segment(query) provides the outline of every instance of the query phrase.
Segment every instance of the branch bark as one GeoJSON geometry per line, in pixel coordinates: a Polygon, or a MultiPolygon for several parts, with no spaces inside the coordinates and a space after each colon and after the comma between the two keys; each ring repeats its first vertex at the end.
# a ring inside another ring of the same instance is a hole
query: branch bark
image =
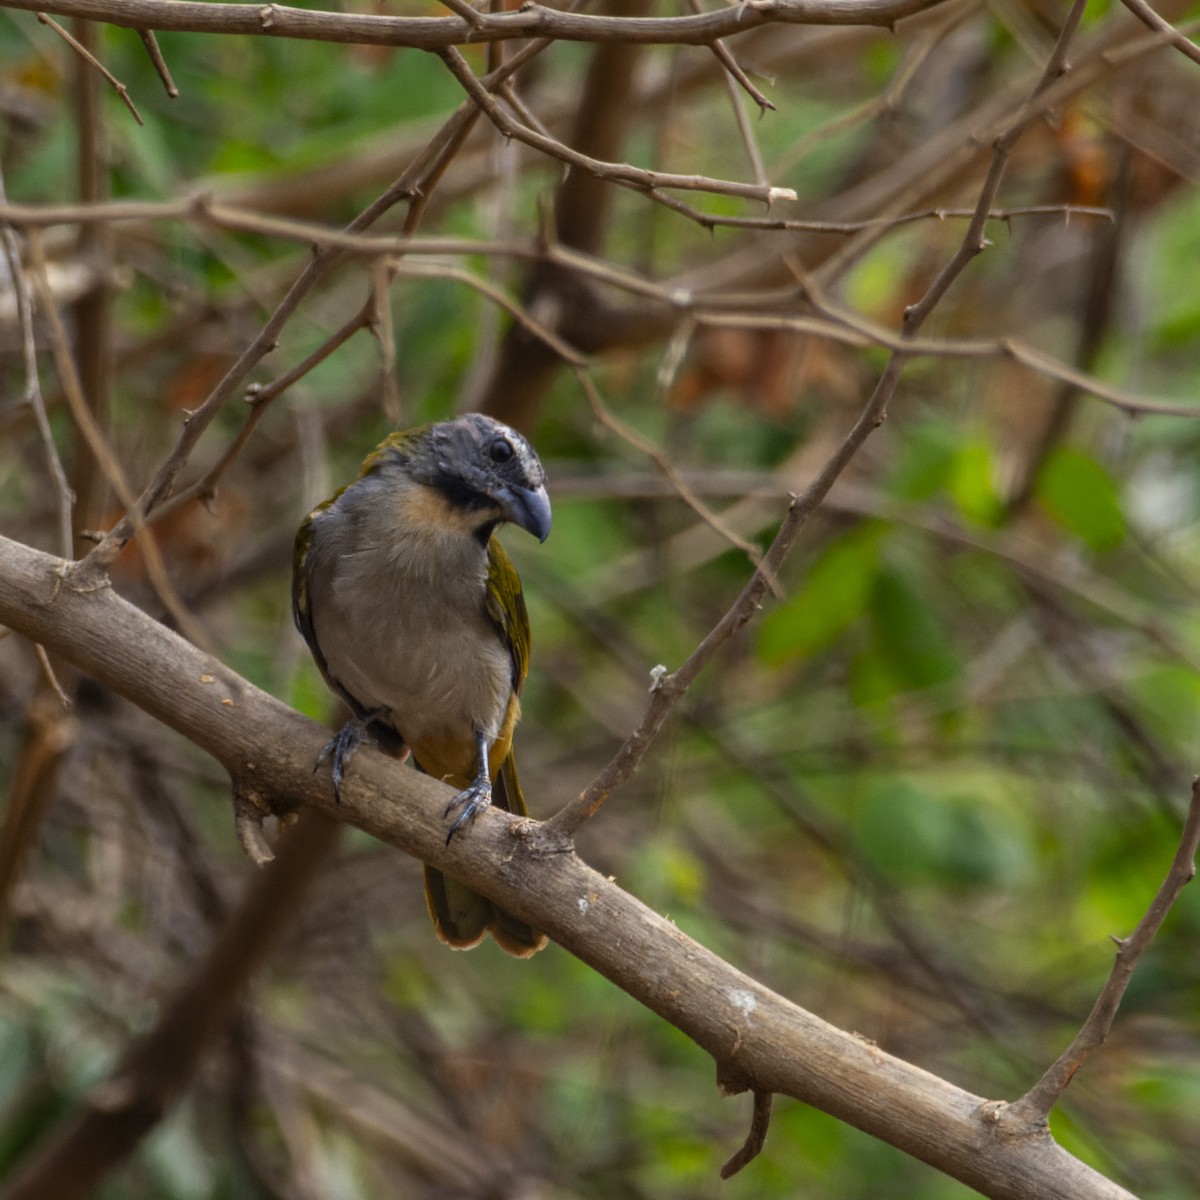
{"type": "Polygon", "coordinates": [[[946,0],[756,0],[696,16],[657,18],[597,16],[563,11],[530,3],[510,12],[484,14],[468,21],[462,17],[401,17],[300,9],[277,4],[217,4],[202,0],[26,0],[5,0],[5,7],[86,18],[130,29],[266,36],[347,44],[402,46],[432,50],[473,43],[545,37],[568,41],[703,45],[771,23],[892,27],[898,21],[946,0]]]}
{"type": "Polygon", "coordinates": [[[579,860],[571,848],[542,834],[539,824],[493,811],[483,813],[468,834],[445,846],[441,814],[451,789],[368,750],[360,752],[337,807],[325,777],[311,769],[328,731],[284,706],[106,589],[80,591],[64,581],[65,561],[0,538],[0,621],[67,659],[216,757],[230,773],[237,793],[266,809],[311,805],[450,873],[531,923],[683,1032],[713,1057],[725,1089],[788,1094],[864,1130],[997,1200],[1130,1200],[1130,1193],[1062,1150],[1041,1121],[1018,1127],[1003,1118],[1009,1107],[972,1094],[829,1024],[768,989],[682,934],[678,929],[579,860]]]}

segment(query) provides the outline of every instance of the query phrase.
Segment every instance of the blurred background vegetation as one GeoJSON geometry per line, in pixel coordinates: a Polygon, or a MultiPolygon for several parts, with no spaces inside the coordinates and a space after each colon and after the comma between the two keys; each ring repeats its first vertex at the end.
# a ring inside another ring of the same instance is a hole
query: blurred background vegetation
{"type": "MultiPolygon", "coordinates": [[[[1182,416],[1128,414],[1004,357],[924,357],[909,362],[890,412],[803,536],[774,599],[697,684],[639,773],[581,833],[582,856],[730,961],[836,1024],[986,1097],[1019,1096],[1083,1021],[1112,963],[1110,936],[1133,928],[1169,865],[1198,757],[1200,424],[1182,416]]],[[[708,215],[879,222],[840,233],[703,225],[634,191],[588,182],[479,122],[424,209],[420,232],[528,248],[555,236],[664,288],[740,299],[753,321],[714,320],[501,253],[408,256],[397,270],[379,338],[362,331],[272,404],[210,503],[182,506],[154,526],[175,586],[224,662],[315,718],[333,720],[333,704],[290,621],[289,570],[294,528],[390,428],[480,406],[525,427],[549,468],[556,530],[544,548],[509,538],[531,609],[535,650],[517,746],[526,796],[543,817],[582,790],[637,722],[654,665],[677,666],[738,594],[751,565],[500,309],[447,268],[490,281],[585,351],[608,411],[655,445],[733,530],[764,546],[787,506],[846,433],[886,353],[800,332],[806,272],[838,303],[893,331],[964,236],[961,212],[973,207],[989,157],[985,135],[1031,91],[1067,9],[1055,0],[952,0],[888,31],[766,25],[730,45],[776,108],[759,115],[706,47],[551,46],[516,77],[521,98],[555,137],[643,167],[734,179],[763,178],[800,196],[771,209],[723,196],[683,194],[708,215]]],[[[748,1101],[719,1099],[706,1055],[556,946],[528,962],[444,950],[428,927],[416,863],[348,829],[278,949],[176,1107],[99,1194],[119,1198],[684,1197],[956,1200],[969,1190],[821,1113],[781,1099],[764,1155],[729,1183],[716,1174],[745,1132],[748,1101]]],[[[233,838],[225,774],[195,748],[100,688],[63,672],[70,710],[50,696],[30,646],[0,640],[0,783],[26,816],[23,855],[4,859],[5,952],[0,972],[0,1181],[98,1084],[207,942],[254,872],[233,838]]],[[[1190,403],[1200,374],[1200,67],[1163,48],[1097,77],[1020,140],[999,198],[1005,219],[922,332],[942,338],[1013,338],[1132,395],[1190,403]]],[[[202,192],[238,209],[342,226],[400,174],[463,96],[442,62],[421,51],[180,33],[158,38],[181,95],[169,100],[134,32],[102,27],[95,50],[137,103],[144,126],[105,90],[91,148],[112,197],[168,201],[202,192]]],[[[257,332],[310,255],[304,244],[193,219],[142,220],[45,231],[51,281],[74,336],[106,352],[89,396],[135,489],[151,477],[181,425],[257,332]]],[[[1184,1200],[1200,1191],[1200,895],[1187,891],[1138,970],[1110,1041],[1074,1082],[1050,1122],[1066,1147],[1149,1199],[1184,1200]]],[[[11,202],[55,205],[79,195],[79,60],[34,14],[0,10],[0,163],[11,202]]],[[[10,276],[0,298],[0,518],[3,534],[57,551],[55,497],[29,404],[10,276]]],[[[379,268],[351,259],[311,292],[254,378],[264,384],[300,361],[365,303],[379,268]]],[[[109,528],[120,509],[89,470],[39,332],[50,426],[92,527],[109,528]]],[[[1090,3],[1072,60],[1080,70],[1145,33],[1117,4],[1090,3]]],[[[198,446],[184,481],[216,463],[249,411],[235,396],[198,446]]],[[[114,572],[122,593],[161,613],[134,546],[114,572]]],[[[463,50],[482,74],[489,50],[463,50]]]]}

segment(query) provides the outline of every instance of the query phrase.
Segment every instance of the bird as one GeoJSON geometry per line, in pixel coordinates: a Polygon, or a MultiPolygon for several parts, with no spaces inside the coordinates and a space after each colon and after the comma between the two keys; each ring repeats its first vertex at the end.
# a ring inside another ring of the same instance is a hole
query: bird
{"type": "MultiPolygon", "coordinates": [[[[449,840],[493,802],[517,815],[528,815],[511,748],[530,656],[530,624],[518,573],[494,532],[508,522],[545,542],[553,521],[542,464],[526,437],[492,417],[470,412],[457,418],[392,433],[365,459],[359,476],[309,513],[300,526],[295,541],[292,598],[294,619],[328,685],[349,706],[352,716],[324,748],[314,769],[329,761],[337,801],[348,763],[359,744],[372,742],[398,758],[410,754],[418,770],[460,789],[445,811],[449,840]]],[[[425,895],[436,932],[444,943],[459,950],[476,946],[488,932],[508,954],[527,958],[546,945],[546,937],[471,889],[426,864],[425,895]]]]}

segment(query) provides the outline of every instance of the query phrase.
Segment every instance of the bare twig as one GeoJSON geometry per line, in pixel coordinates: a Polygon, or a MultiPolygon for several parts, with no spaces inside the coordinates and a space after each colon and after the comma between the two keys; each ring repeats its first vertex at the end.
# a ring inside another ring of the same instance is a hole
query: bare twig
{"type": "MultiPolygon", "coordinates": [[[[29,243],[34,282],[49,326],[52,347],[59,378],[73,418],[89,449],[128,514],[136,512],[135,499],[119,463],[84,396],[58,309],[48,283],[40,232],[30,234],[29,243]]],[[[135,517],[133,532],[143,556],[148,580],[161,602],[177,623],[180,630],[198,646],[207,647],[209,642],[206,634],[182,603],[170,580],[158,546],[140,518],[135,517]]]]}
{"type": "MultiPolygon", "coordinates": [[[[776,111],[776,107],[752,81],[723,42],[714,42],[711,47],[714,54],[735,84],[745,90],[758,106],[761,112],[776,111]]],[[[738,117],[740,126],[744,121],[744,114],[738,117]]],[[[700,6],[697,1],[692,6],[698,10],[700,6]]],[[[765,177],[765,170],[761,175],[765,177]]]]}
{"type": "Polygon", "coordinates": [[[252,385],[248,388],[246,397],[256,410],[272,402],[331,355],[360,330],[368,327],[373,317],[374,296],[372,295],[358,312],[325,340],[299,363],[269,383],[261,385],[252,385]]]}
{"type": "Polygon", "coordinates": [[[1139,20],[1149,28],[1165,35],[1169,43],[1194,62],[1200,63],[1200,48],[1174,27],[1159,14],[1155,12],[1145,0],[1121,0],[1125,7],[1139,20]]]}
{"type": "MultiPolygon", "coordinates": [[[[661,450],[612,412],[604,402],[588,372],[580,367],[576,369],[576,376],[596,420],[651,460],[669,482],[683,501],[711,528],[746,556],[754,567],[762,570],[762,553],[759,547],[747,541],[729,527],[699,498],[661,450]]],[[[772,574],[769,578],[772,593],[782,596],[782,587],[772,574]]]]}
{"type": "Polygon", "coordinates": [[[156,71],[162,82],[167,95],[172,99],[177,98],[179,94],[178,88],[174,82],[157,41],[154,31],[150,29],[138,29],[138,34],[156,71]]]}
{"type": "Polygon", "coordinates": [[[162,503],[148,518],[148,523],[153,523],[196,499],[208,501],[215,496],[216,486],[239,456],[275,399],[327,358],[359,330],[370,325],[373,300],[369,300],[362,309],[297,365],[271,382],[262,386],[252,385],[246,392],[251,408],[236,436],[215,464],[198,479],[162,503]]]}
{"type": "Polygon", "coordinates": [[[105,78],[125,105],[139,125],[144,125],[144,121],[130,95],[126,86],[122,83],[103,65],[98,58],[67,30],[43,11],[37,11],[37,20],[46,25],[56,33],[85,61],[105,78]]]}
{"type": "Polygon", "coordinates": [[[1200,845],[1200,778],[1193,782],[1192,795],[1179,846],[1166,876],[1145,914],[1128,938],[1114,938],[1118,948],[1114,966],[1087,1019],[1070,1045],[1029,1092],[1008,1107],[1003,1120],[1031,1126],[1042,1124],[1076,1073],[1092,1053],[1106,1040],[1127,987],[1139,962],[1183,888],[1196,875],[1195,858],[1200,845]]]}
{"type": "Polygon", "coordinates": [[[518,122],[498,103],[472,71],[463,56],[454,47],[439,51],[439,55],[466,92],[504,135],[516,139],[572,166],[612,182],[653,196],[664,188],[701,191],[744,198],[770,204],[779,200],[795,200],[794,190],[759,184],[750,184],[695,175],[683,175],[640,169],[624,163],[603,162],[576,151],[562,143],[518,122]]]}
{"type": "Polygon", "coordinates": [[[407,263],[397,269],[397,273],[414,277],[437,278],[452,280],[465,284],[491,300],[568,365],[579,368],[586,366],[587,357],[534,317],[527,309],[490,281],[466,270],[454,266],[424,263],[407,263]]]}
{"type": "MultiPolygon", "coordinates": [[[[16,235],[11,225],[0,225],[0,237],[8,277],[12,285],[21,336],[25,382],[24,401],[32,410],[55,493],[58,518],[60,553],[65,559],[73,556],[72,510],[74,497],[51,431],[39,378],[32,301],[16,235]]],[[[4,180],[0,173],[0,202],[5,201],[4,180]]]]}
{"type": "Polygon", "coordinates": [[[379,367],[381,406],[388,419],[394,425],[401,424],[402,414],[398,385],[395,374],[396,362],[396,348],[391,303],[391,284],[397,273],[397,264],[384,260],[373,263],[371,294],[369,305],[370,317],[368,327],[379,349],[379,367]]]}
{"type": "MultiPolygon", "coordinates": [[[[775,111],[776,107],[753,83],[725,44],[719,40],[710,44],[710,48],[727,73],[727,78],[731,79],[735,85],[743,88],[759,107],[760,112],[775,111]]],[[[700,14],[703,10],[700,0],[689,0],[689,5],[693,13],[700,14]]],[[[758,172],[755,176],[761,183],[765,177],[765,172],[758,172]]],[[[739,125],[744,123],[744,113],[739,112],[739,125]]]]}
{"type": "MultiPolygon", "coordinates": [[[[309,244],[329,245],[363,254],[392,253],[503,253],[531,255],[535,252],[532,246],[449,237],[403,239],[389,235],[364,235],[219,202],[203,194],[180,201],[113,201],[101,204],[36,205],[0,203],[0,219],[19,228],[63,225],[180,220],[309,244]]],[[[853,221],[831,221],[782,218],[728,217],[697,213],[702,222],[712,225],[848,235],[871,229],[890,229],[907,223],[973,218],[976,209],[936,207],[853,221]]],[[[1047,216],[1113,218],[1110,208],[1067,204],[1042,204],[993,209],[987,219],[1007,222],[1020,217],[1047,216]]],[[[510,93],[504,92],[506,102],[511,102],[510,93]]],[[[524,114],[525,107],[513,105],[524,114]]]]}
{"type": "Polygon", "coordinates": [[[48,654],[42,645],[35,643],[34,648],[47,686],[57,699],[64,709],[71,709],[73,702],[62,686],[57,676],[48,654]]]}
{"type": "Polygon", "coordinates": [[[904,321],[906,333],[920,326],[969,261],[985,248],[984,228],[1013,148],[1023,133],[1043,110],[1037,103],[1039,96],[1068,69],[1067,50],[1077,30],[1086,6],[1086,0],[1074,0],[1054,49],[1026,105],[1009,126],[993,143],[993,154],[986,179],[979,196],[974,217],[957,251],[929,287],[923,297],[906,311],[904,321]]]}
{"type": "MultiPolygon", "coordinates": [[[[975,214],[975,209],[938,208],[850,221],[824,221],[811,219],[716,215],[688,208],[685,215],[703,226],[715,228],[723,227],[848,235],[870,230],[881,232],[917,221],[972,218],[975,214]]],[[[1063,217],[1086,216],[1111,219],[1111,211],[1103,207],[1063,204],[1019,206],[992,210],[986,219],[1008,222],[1017,217],[1054,215],[1063,217]]]]}
{"type": "Polygon", "coordinates": [[[756,183],[764,187],[770,187],[767,171],[739,87],[750,82],[723,44],[718,44],[718,57],[726,68],[725,81],[738,130],[747,154],[756,183]],[[720,51],[724,52],[724,59],[720,51]]]}

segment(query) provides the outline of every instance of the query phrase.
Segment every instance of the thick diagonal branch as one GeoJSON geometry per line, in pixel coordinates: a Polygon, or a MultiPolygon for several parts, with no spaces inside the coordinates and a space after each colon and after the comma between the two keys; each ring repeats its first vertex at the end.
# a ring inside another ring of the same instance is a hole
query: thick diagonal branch
{"type": "Polygon", "coordinates": [[[1019,1200],[1034,1195],[1052,1200],[1130,1200],[1130,1194],[1069,1155],[1040,1126],[1014,1131],[995,1120],[998,1106],[886,1053],[789,1002],[707,950],[542,833],[537,823],[494,811],[483,813],[468,834],[446,846],[441,815],[451,790],[374,752],[362,750],[336,807],[326,779],[311,770],[328,732],[275,700],[109,591],[75,592],[63,578],[63,561],[0,538],[0,623],[41,642],[212,754],[227,768],[239,787],[275,802],[315,806],[446,871],[538,928],[689,1036],[715,1059],[721,1080],[737,1079],[752,1090],[795,1096],[890,1143],[997,1200],[1019,1200]]]}

